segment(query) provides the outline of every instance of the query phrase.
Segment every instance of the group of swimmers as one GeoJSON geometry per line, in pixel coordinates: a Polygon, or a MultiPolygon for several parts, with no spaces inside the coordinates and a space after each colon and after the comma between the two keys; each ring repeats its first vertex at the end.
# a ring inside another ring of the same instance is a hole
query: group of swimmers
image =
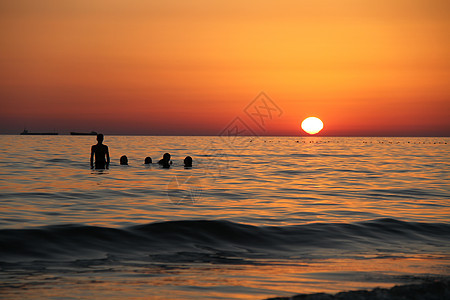
{"type": "MultiPolygon", "coordinates": [[[[171,156],[168,152],[163,155],[163,158],[158,161],[158,164],[164,168],[168,168],[172,165],[172,161],[170,160],[171,156]]],[[[184,167],[187,168],[191,168],[192,166],[192,159],[190,156],[186,156],[184,160],[184,167]]],[[[120,157],[120,165],[128,165],[128,159],[126,155],[124,155],[120,157]]],[[[144,160],[144,164],[148,165],[153,163],[151,157],[146,157],[144,160]]]]}
{"type": "MultiPolygon", "coordinates": [[[[103,142],[104,138],[103,134],[97,134],[97,144],[91,147],[90,164],[91,168],[100,169],[104,169],[109,167],[110,161],[109,151],[108,146],[104,145],[103,142]]],[[[164,153],[163,158],[158,161],[159,165],[164,168],[168,168],[172,165],[171,156],[169,153],[164,153]]],[[[184,160],[184,168],[192,168],[192,158],[188,155],[184,160]]],[[[128,165],[128,157],[124,155],[120,157],[120,165],[128,165]]],[[[151,157],[146,157],[143,164],[152,164],[152,160],[151,157]]]]}

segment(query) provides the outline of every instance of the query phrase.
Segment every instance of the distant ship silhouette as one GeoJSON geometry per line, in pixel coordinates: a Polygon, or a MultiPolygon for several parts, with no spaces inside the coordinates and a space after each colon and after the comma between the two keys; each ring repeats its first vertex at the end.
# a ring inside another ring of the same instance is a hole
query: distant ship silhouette
{"type": "Polygon", "coordinates": [[[24,131],[19,135],[58,135],[58,133],[56,132],[29,132],[28,130],[24,129],[24,131]]]}
{"type": "Polygon", "coordinates": [[[92,131],[88,133],[80,132],[70,132],[70,135],[97,135],[97,132],[93,131],[92,131]]]}

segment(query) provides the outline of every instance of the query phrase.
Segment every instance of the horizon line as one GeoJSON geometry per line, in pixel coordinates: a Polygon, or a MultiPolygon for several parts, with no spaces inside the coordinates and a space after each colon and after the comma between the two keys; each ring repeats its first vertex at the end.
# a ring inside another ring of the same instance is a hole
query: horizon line
{"type": "MultiPolygon", "coordinates": [[[[239,135],[236,137],[256,137],[254,138],[263,137],[296,137],[300,138],[311,137],[357,137],[374,137],[387,138],[389,137],[394,138],[412,137],[417,138],[424,137],[422,138],[440,137],[444,138],[446,137],[450,137],[450,133],[449,135],[395,135],[239,135]]],[[[213,137],[227,137],[226,135],[222,135],[192,134],[124,134],[110,133],[106,133],[98,132],[108,136],[174,136],[184,136],[213,137]]],[[[51,135],[52,136],[76,136],[69,133],[65,133],[61,134],[51,135]]],[[[14,135],[21,136],[20,134],[14,133],[0,133],[0,135],[14,135]]],[[[96,136],[94,135],[81,135],[85,137],[90,136],[96,136]]],[[[36,136],[46,136],[44,135],[38,135],[36,136]]]]}

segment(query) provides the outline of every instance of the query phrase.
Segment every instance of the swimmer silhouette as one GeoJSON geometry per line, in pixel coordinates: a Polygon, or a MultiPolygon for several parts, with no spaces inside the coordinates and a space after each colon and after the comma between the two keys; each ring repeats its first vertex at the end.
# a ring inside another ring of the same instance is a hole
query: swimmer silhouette
{"type": "Polygon", "coordinates": [[[100,169],[104,169],[109,167],[110,159],[108,146],[104,145],[103,142],[104,138],[103,134],[99,134],[98,133],[97,138],[98,143],[97,144],[92,146],[91,148],[90,163],[91,168],[100,169]],[[95,164],[94,161],[94,155],[95,157],[95,164]]]}
{"type": "Polygon", "coordinates": [[[128,160],[127,156],[124,155],[120,157],[120,165],[128,165],[128,160]]]}
{"type": "Polygon", "coordinates": [[[152,161],[151,157],[146,157],[144,161],[144,164],[151,164],[152,162],[152,161]]]}
{"type": "Polygon", "coordinates": [[[173,163],[170,161],[171,155],[168,153],[166,153],[164,154],[162,159],[158,161],[158,165],[159,164],[164,168],[170,168],[170,165],[173,163]]]}
{"type": "Polygon", "coordinates": [[[192,158],[189,156],[187,156],[184,160],[184,167],[187,168],[192,168],[192,158]]]}

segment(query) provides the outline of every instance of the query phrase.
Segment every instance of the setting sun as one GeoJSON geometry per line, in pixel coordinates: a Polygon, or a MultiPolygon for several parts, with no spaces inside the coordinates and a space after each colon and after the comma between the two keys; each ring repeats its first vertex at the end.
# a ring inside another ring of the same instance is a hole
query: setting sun
{"type": "Polygon", "coordinates": [[[323,123],[319,118],[315,117],[309,117],[305,119],[304,119],[301,125],[301,128],[306,132],[309,134],[316,134],[322,130],[323,128],[323,123]]]}

